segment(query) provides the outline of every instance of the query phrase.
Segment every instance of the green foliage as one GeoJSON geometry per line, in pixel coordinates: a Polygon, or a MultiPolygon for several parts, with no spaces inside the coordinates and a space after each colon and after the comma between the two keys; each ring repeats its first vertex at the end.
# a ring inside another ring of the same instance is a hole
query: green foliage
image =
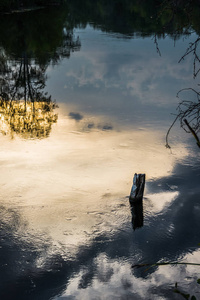
{"type": "Polygon", "coordinates": [[[26,13],[24,13],[22,18],[21,14],[7,15],[1,17],[0,36],[0,45],[5,51],[7,55],[15,59],[20,58],[25,51],[28,56],[36,59],[36,60],[40,65],[44,65],[49,64],[51,60],[52,62],[58,58],[57,50],[59,46],[61,51],[63,48],[63,29],[68,13],[67,9],[63,10],[60,6],[56,8],[52,9],[35,11],[26,13]]]}
{"type": "Polygon", "coordinates": [[[85,27],[87,23],[93,24],[94,28],[101,26],[102,30],[118,32],[124,34],[131,35],[140,31],[140,35],[147,36],[154,34],[158,37],[166,34],[173,35],[176,31],[176,37],[181,34],[185,34],[192,28],[198,33],[200,29],[199,17],[200,9],[198,1],[194,0],[187,1],[183,0],[178,1],[168,0],[145,0],[143,1],[135,0],[66,0],[0,0],[0,11],[7,10],[18,9],[37,6],[46,6],[66,3],[70,11],[71,19],[70,21],[73,22],[74,26],[85,27]]]}
{"type": "Polygon", "coordinates": [[[138,32],[143,36],[150,36],[155,33],[159,37],[165,34],[172,35],[177,37],[182,34],[186,34],[192,27],[197,33],[200,29],[199,17],[200,9],[199,5],[195,0],[185,1],[178,1],[180,5],[176,5],[177,1],[167,0],[146,0],[142,1],[136,0],[77,0],[68,0],[67,2],[73,21],[76,26],[85,26],[88,22],[93,24],[94,28],[98,28],[100,24],[102,30],[109,31],[119,32],[130,36],[138,32]]]}

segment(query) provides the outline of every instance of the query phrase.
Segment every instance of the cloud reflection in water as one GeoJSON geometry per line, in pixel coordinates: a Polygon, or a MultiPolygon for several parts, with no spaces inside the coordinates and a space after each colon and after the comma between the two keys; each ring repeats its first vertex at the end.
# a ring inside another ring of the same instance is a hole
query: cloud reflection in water
{"type": "MultiPolygon", "coordinates": [[[[167,64],[169,56],[163,65],[156,59],[150,60],[134,53],[132,48],[128,49],[129,54],[122,59],[119,55],[110,56],[113,49],[117,49],[113,43],[109,52],[99,52],[92,38],[92,45],[82,46],[82,52],[77,54],[76,59],[72,56],[65,69],[66,60],[57,70],[66,76],[58,76],[59,84],[52,75],[54,83],[49,90],[53,97],[67,103],[60,106],[58,122],[52,127],[51,135],[45,140],[21,140],[17,134],[15,140],[10,141],[8,137],[1,136],[0,162],[1,166],[1,204],[7,212],[12,208],[13,214],[0,223],[6,226],[18,216],[17,221],[20,226],[11,228],[10,241],[2,240],[6,255],[8,249],[15,249],[14,255],[23,267],[18,269],[19,273],[11,279],[11,284],[16,287],[15,292],[23,297],[22,293],[33,293],[28,299],[47,299],[63,293],[63,297],[74,297],[84,299],[101,296],[103,290],[105,297],[133,297],[137,299],[147,299],[148,295],[171,298],[171,292],[164,285],[167,280],[171,286],[176,282],[177,275],[183,282],[186,269],[176,268],[154,268],[145,273],[141,270],[132,271],[131,267],[134,263],[167,259],[176,259],[186,256],[188,252],[196,251],[199,228],[198,215],[198,167],[195,174],[191,165],[186,165],[185,160],[189,149],[177,141],[173,155],[164,148],[164,133],[167,128],[159,123],[171,107],[176,86],[171,87],[173,80],[178,84],[183,75],[181,66],[175,69],[167,64]],[[131,221],[131,213],[128,200],[134,172],[147,173],[147,183],[143,205],[144,215],[144,226],[133,233],[131,221]],[[170,89],[170,93],[164,93],[167,75],[170,89]],[[55,84],[62,86],[59,93],[54,97],[55,84]],[[31,266],[23,260],[33,254],[31,266]],[[192,175],[195,179],[194,185],[190,180],[190,187],[186,182],[192,175]],[[23,257],[23,244],[27,251],[23,257]],[[90,50],[86,55],[84,46],[90,50]],[[159,285],[159,291],[154,289],[159,285]],[[17,233],[18,240],[14,239],[17,233]]],[[[10,256],[4,256],[8,263],[7,272],[12,271],[10,256]]],[[[147,51],[144,41],[140,41],[139,50],[147,51]]],[[[188,81],[189,71],[185,65],[184,80],[188,81]]],[[[194,163],[199,166],[198,158],[194,163]]],[[[51,66],[48,74],[52,73],[51,66]]]]}
{"type": "MultiPolygon", "coordinates": [[[[134,171],[146,172],[148,180],[154,178],[154,182],[171,174],[177,161],[177,155],[180,161],[187,156],[187,150],[180,145],[176,147],[176,159],[171,154],[167,155],[163,143],[162,134],[158,131],[130,128],[118,130],[117,124],[114,120],[86,115],[78,123],[69,117],[70,112],[67,107],[61,105],[58,122],[54,126],[48,139],[38,140],[22,140],[18,138],[11,142],[7,137],[1,136],[1,194],[2,204],[6,210],[12,209],[26,225],[18,232],[20,244],[23,239],[27,247],[27,256],[36,242],[38,247],[33,250],[35,257],[34,270],[28,272],[26,264],[21,256],[22,243],[15,254],[23,267],[15,277],[21,282],[16,288],[19,293],[23,290],[24,286],[30,286],[26,281],[30,278],[31,292],[39,298],[50,293],[43,285],[45,281],[54,282],[52,297],[64,290],[64,285],[69,283],[67,292],[85,298],[95,287],[101,290],[101,285],[107,286],[108,295],[117,293],[115,282],[121,282],[122,292],[134,294],[138,297],[145,297],[145,287],[149,290],[149,282],[137,277],[131,277],[131,264],[141,259],[151,256],[151,248],[146,247],[146,241],[151,240],[152,225],[154,229],[161,220],[148,218],[146,214],[148,202],[144,205],[145,222],[150,222],[151,226],[147,226],[143,235],[143,241],[136,236],[136,245],[133,241],[133,232],[131,222],[131,215],[127,196],[130,191],[134,171]],[[113,130],[101,130],[98,126],[85,130],[92,123],[97,124],[112,124],[113,130]],[[144,290],[139,293],[134,287],[137,283],[144,286],[144,290]],[[40,231],[41,242],[37,243],[37,238],[40,231]],[[24,270],[30,277],[23,278],[24,270]],[[45,246],[45,252],[41,249],[45,246]]],[[[158,242],[152,236],[153,246],[158,242]]],[[[163,257],[159,251],[156,260],[163,257]]],[[[148,187],[146,196],[148,199],[148,187]]]]}

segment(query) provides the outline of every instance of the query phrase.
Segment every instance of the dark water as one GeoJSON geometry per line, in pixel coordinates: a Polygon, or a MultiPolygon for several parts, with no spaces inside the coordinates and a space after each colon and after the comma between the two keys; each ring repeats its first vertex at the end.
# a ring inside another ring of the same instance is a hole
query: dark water
{"type": "Polygon", "coordinates": [[[140,5],[132,1],[120,5],[98,1],[98,5],[76,1],[70,2],[64,7],[1,16],[0,41],[0,81],[1,87],[0,120],[1,163],[0,183],[0,291],[1,299],[183,299],[183,293],[193,295],[198,299],[200,290],[197,281],[199,277],[200,267],[191,265],[175,265],[155,266],[160,262],[177,262],[200,263],[199,238],[200,226],[199,220],[200,208],[199,196],[200,164],[199,150],[193,135],[184,131],[178,119],[167,138],[171,149],[165,148],[167,132],[175,117],[179,101],[186,100],[198,101],[198,95],[192,90],[183,91],[177,99],[176,94],[181,89],[192,88],[198,91],[198,62],[192,52],[179,62],[190,44],[198,40],[198,24],[194,14],[188,26],[183,27],[184,15],[170,23],[164,9],[161,20],[156,17],[158,7],[152,3],[140,5]],[[134,172],[147,174],[143,202],[131,207],[128,198],[131,189],[134,172]],[[134,264],[154,264],[150,267],[134,268],[134,264]],[[177,283],[178,293],[173,292],[177,283]]]}

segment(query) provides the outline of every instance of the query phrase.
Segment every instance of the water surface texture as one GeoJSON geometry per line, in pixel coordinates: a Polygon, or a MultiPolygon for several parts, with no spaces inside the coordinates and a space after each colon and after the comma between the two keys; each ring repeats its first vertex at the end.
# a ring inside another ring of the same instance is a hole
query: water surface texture
{"type": "Polygon", "coordinates": [[[198,100],[194,91],[198,89],[198,75],[194,76],[198,66],[192,52],[179,62],[191,43],[199,39],[194,25],[188,32],[176,32],[176,25],[164,29],[153,14],[153,6],[141,8],[135,4],[130,8],[106,6],[102,0],[95,12],[93,6],[82,5],[77,1],[70,1],[66,7],[6,15],[2,16],[0,35],[0,82],[1,86],[0,107],[0,262],[0,294],[2,299],[22,300],[101,299],[182,299],[185,294],[194,295],[198,300],[200,289],[198,282],[200,267],[193,265],[154,265],[161,262],[200,263],[200,224],[199,220],[200,208],[199,196],[200,190],[200,152],[194,136],[181,128],[179,118],[167,137],[170,148],[166,148],[166,134],[177,113],[177,106],[181,100],[198,100]],[[135,172],[147,174],[143,201],[130,207],[129,196],[135,172]],[[139,264],[154,264],[148,267],[135,268],[139,264]],[[178,91],[187,88],[195,89],[181,92],[177,99],[178,91]]]}

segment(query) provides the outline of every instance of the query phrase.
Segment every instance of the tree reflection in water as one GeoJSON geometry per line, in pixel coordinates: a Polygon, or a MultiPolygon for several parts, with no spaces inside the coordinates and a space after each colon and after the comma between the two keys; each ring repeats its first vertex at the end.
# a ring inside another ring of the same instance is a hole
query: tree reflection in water
{"type": "Polygon", "coordinates": [[[197,91],[192,88],[185,88],[187,89],[183,89],[178,92],[177,97],[179,97],[179,94],[183,92],[190,92],[190,94],[189,99],[193,99],[194,95],[196,96],[196,101],[188,100],[181,100],[177,108],[178,113],[175,118],[171,126],[170,126],[166,135],[166,146],[167,148],[171,148],[169,144],[168,139],[170,132],[177,120],[179,120],[180,124],[180,125],[187,133],[191,133],[194,137],[199,148],[200,148],[200,142],[199,138],[197,134],[199,132],[200,128],[200,92],[197,91]]]}
{"type": "Polygon", "coordinates": [[[26,14],[23,19],[17,15],[10,19],[9,16],[3,19],[7,25],[4,30],[0,30],[1,39],[0,52],[0,120],[1,132],[4,134],[10,133],[13,138],[15,132],[25,138],[41,138],[48,137],[53,123],[57,122],[58,116],[54,111],[56,104],[44,90],[46,85],[47,76],[46,71],[49,65],[54,65],[59,63],[62,58],[70,58],[70,52],[79,51],[81,46],[79,38],[74,36],[73,32],[73,28],[66,20],[66,12],[62,12],[58,9],[50,18],[50,13],[45,13],[41,15],[44,24],[38,23],[34,17],[36,14],[26,14]],[[15,37],[9,44],[7,37],[11,34],[15,37]],[[8,27],[8,21],[11,21],[10,25],[8,27]],[[43,38],[41,42],[41,35],[43,38]]]}
{"type": "Polygon", "coordinates": [[[51,130],[52,124],[57,122],[58,115],[53,111],[56,106],[53,102],[49,101],[49,102],[45,101],[41,102],[19,101],[12,101],[0,100],[0,113],[1,133],[5,134],[10,133],[12,137],[14,137],[14,133],[19,134],[23,138],[44,138],[49,136],[51,130]]]}
{"type": "Polygon", "coordinates": [[[143,211],[143,200],[142,200],[140,201],[139,201],[135,203],[130,204],[131,211],[132,217],[132,226],[134,231],[139,228],[143,227],[144,220],[143,211]]]}
{"type": "MultiPolygon", "coordinates": [[[[168,30],[173,27],[173,32],[172,36],[175,41],[182,36],[190,36],[194,35],[194,41],[190,42],[184,53],[180,58],[178,62],[180,63],[185,60],[189,56],[191,56],[193,61],[193,78],[195,79],[198,75],[200,71],[200,65],[199,46],[200,38],[199,33],[200,31],[198,19],[199,6],[197,7],[195,1],[178,1],[169,0],[161,2],[163,3],[160,6],[160,14],[158,19],[164,20],[164,28],[168,30]]],[[[200,127],[200,92],[192,87],[187,88],[187,87],[180,90],[177,94],[178,99],[183,92],[191,92],[187,98],[180,101],[177,107],[178,112],[166,135],[166,147],[171,148],[168,141],[169,133],[178,119],[181,127],[187,132],[192,133],[197,143],[198,147],[200,147],[200,143],[199,139],[198,134],[200,127]]],[[[156,32],[154,39],[156,46],[157,51],[160,55],[160,52],[157,38],[158,34],[156,32]]],[[[165,37],[166,33],[162,36],[165,37]]]]}
{"type": "Polygon", "coordinates": [[[1,131],[4,134],[10,133],[13,138],[14,133],[20,134],[24,138],[43,138],[48,136],[51,130],[52,124],[56,122],[58,117],[54,111],[56,104],[51,100],[51,96],[49,96],[44,91],[46,76],[45,74],[46,68],[35,64],[31,65],[32,62],[25,53],[19,62],[9,63],[2,55],[1,58],[1,66],[2,64],[0,81],[1,85],[0,96],[0,109],[1,131]]]}

